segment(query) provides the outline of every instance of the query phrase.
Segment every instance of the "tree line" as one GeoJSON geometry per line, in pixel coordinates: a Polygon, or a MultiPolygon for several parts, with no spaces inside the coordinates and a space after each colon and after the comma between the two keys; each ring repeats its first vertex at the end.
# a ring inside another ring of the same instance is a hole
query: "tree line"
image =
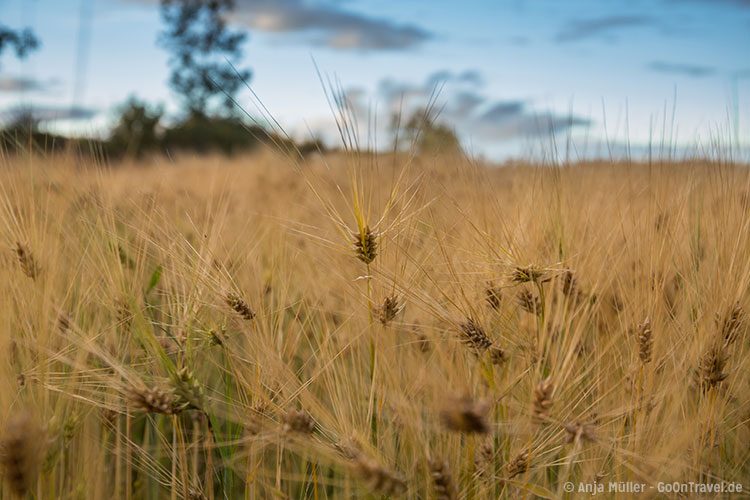
{"type": "MultiPolygon", "coordinates": [[[[252,74],[249,68],[242,67],[243,46],[247,39],[247,32],[231,29],[226,20],[235,6],[234,0],[160,0],[160,12],[164,27],[156,42],[169,53],[169,84],[181,109],[169,117],[161,104],[149,103],[135,96],[128,98],[117,110],[117,119],[105,140],[73,139],[45,132],[31,110],[18,116],[0,132],[0,148],[6,152],[35,146],[44,152],[74,147],[83,152],[94,152],[106,157],[141,157],[148,154],[188,151],[202,153],[216,151],[227,154],[249,150],[264,145],[274,145],[304,154],[324,149],[323,142],[314,139],[298,145],[249,119],[238,104],[237,97],[242,88],[249,85],[252,74]]],[[[425,119],[426,114],[416,113],[406,124],[406,137],[417,138],[422,149],[431,149],[442,144],[460,148],[456,137],[451,130],[425,119]]],[[[4,49],[11,48],[21,59],[40,47],[40,40],[29,30],[14,30],[0,24],[0,57],[4,49]]]]}

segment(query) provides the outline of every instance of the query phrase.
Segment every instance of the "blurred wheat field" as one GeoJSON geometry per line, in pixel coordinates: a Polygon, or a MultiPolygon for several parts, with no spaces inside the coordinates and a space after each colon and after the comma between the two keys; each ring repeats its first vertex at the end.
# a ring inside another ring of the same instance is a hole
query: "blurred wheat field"
{"type": "Polygon", "coordinates": [[[232,159],[190,158],[105,169],[56,158],[32,157],[0,160],[0,301],[2,498],[327,498],[572,498],[562,487],[567,482],[656,481],[739,482],[750,488],[750,334],[750,175],[746,167],[704,162],[647,165],[596,163],[559,167],[524,165],[490,169],[459,158],[344,155],[314,158],[296,168],[281,157],[265,154],[232,159]]]}

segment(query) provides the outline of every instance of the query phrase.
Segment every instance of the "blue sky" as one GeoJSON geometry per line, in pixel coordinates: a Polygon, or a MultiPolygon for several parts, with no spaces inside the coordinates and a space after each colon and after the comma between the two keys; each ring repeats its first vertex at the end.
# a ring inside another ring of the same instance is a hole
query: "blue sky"
{"type": "MultiPolygon", "coordinates": [[[[659,144],[663,135],[676,137],[683,151],[709,145],[716,137],[727,140],[739,137],[747,148],[750,117],[750,2],[746,0],[534,0],[394,1],[376,0],[238,0],[233,24],[250,32],[243,61],[253,70],[252,87],[271,112],[290,132],[303,137],[310,130],[333,141],[332,117],[312,61],[342,84],[355,108],[377,119],[370,127],[383,145],[388,113],[400,105],[408,110],[422,105],[436,83],[444,85],[438,101],[444,108],[441,119],[454,126],[473,153],[499,158],[550,145],[550,130],[561,144],[570,135],[580,153],[602,148],[605,141],[622,144],[628,141],[639,151],[651,140],[659,144]],[[670,132],[675,104],[675,128],[670,132]],[[728,131],[739,121],[740,131],[728,131]]],[[[29,104],[55,118],[53,126],[78,133],[101,134],[113,120],[112,108],[132,93],[176,110],[168,85],[167,54],[154,43],[161,26],[156,0],[0,0],[0,23],[14,27],[31,26],[42,40],[42,49],[20,63],[6,52],[0,61],[0,110],[29,104]],[[75,121],[64,120],[73,104],[80,108],[75,121]],[[90,32],[81,29],[90,18],[90,32]]],[[[253,112],[248,93],[240,97],[253,112]]]]}

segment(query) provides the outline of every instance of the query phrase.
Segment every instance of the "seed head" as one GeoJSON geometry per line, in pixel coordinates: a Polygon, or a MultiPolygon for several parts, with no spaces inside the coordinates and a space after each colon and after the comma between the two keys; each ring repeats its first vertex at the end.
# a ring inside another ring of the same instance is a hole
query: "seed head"
{"type": "Polygon", "coordinates": [[[706,392],[720,385],[728,376],[724,371],[727,360],[727,356],[723,346],[719,345],[714,345],[703,356],[700,361],[698,371],[700,385],[704,392],[706,392]]]}
{"type": "Polygon", "coordinates": [[[385,327],[398,316],[404,310],[404,305],[396,294],[386,297],[382,305],[378,309],[378,314],[379,320],[385,327]]]}
{"type": "Polygon", "coordinates": [[[10,490],[19,497],[24,497],[35,481],[36,473],[41,459],[44,440],[42,431],[35,422],[31,414],[24,410],[12,415],[6,424],[0,443],[0,466],[2,466],[3,474],[10,490]]]}
{"type": "Polygon", "coordinates": [[[124,331],[129,329],[133,320],[133,314],[129,305],[126,299],[120,298],[115,301],[115,305],[117,324],[120,329],[124,331]]]}
{"type": "Polygon", "coordinates": [[[643,364],[646,364],[650,362],[652,358],[653,341],[651,321],[648,317],[638,326],[637,337],[639,348],[639,356],[643,364]]]}
{"type": "Polygon", "coordinates": [[[370,489],[374,492],[390,496],[397,496],[406,492],[407,488],[406,483],[401,475],[384,467],[376,461],[360,453],[354,460],[355,469],[367,484],[370,489]]]}
{"type": "Polygon", "coordinates": [[[374,261],[377,255],[377,249],[378,247],[376,234],[370,230],[369,226],[365,226],[360,232],[354,234],[354,248],[356,257],[365,264],[369,264],[374,261]]]}
{"type": "Polygon", "coordinates": [[[492,347],[492,342],[486,334],[483,328],[479,325],[477,321],[472,318],[468,318],[465,322],[460,325],[461,331],[463,335],[462,341],[475,351],[475,353],[479,354],[492,347]]]}
{"type": "Polygon", "coordinates": [[[518,295],[517,299],[520,307],[525,311],[531,314],[540,315],[542,311],[542,307],[540,299],[529,290],[522,290],[518,295]]]}
{"type": "Polygon", "coordinates": [[[483,434],[489,432],[489,426],[485,418],[491,406],[484,400],[476,401],[468,396],[458,398],[452,398],[449,400],[440,414],[443,425],[448,429],[452,431],[467,433],[478,433],[483,434]]]}
{"type": "Polygon", "coordinates": [[[455,500],[457,497],[456,491],[448,466],[447,462],[436,460],[429,460],[428,463],[435,493],[435,498],[439,500],[455,500]]]}
{"type": "Polygon", "coordinates": [[[143,412],[170,415],[177,413],[180,409],[176,406],[174,395],[171,391],[164,390],[158,387],[148,388],[142,386],[140,387],[132,387],[128,393],[128,399],[130,404],[134,410],[143,412]]]}
{"type": "Polygon", "coordinates": [[[516,456],[513,460],[506,465],[506,469],[508,473],[509,478],[513,478],[519,475],[525,473],[528,469],[529,465],[529,454],[527,451],[523,451],[516,456]]]}
{"type": "Polygon", "coordinates": [[[247,321],[251,321],[255,318],[255,314],[248,304],[240,295],[231,291],[227,293],[225,300],[228,306],[242,318],[247,321]]]}
{"type": "Polygon", "coordinates": [[[343,457],[348,460],[354,460],[361,455],[362,451],[360,444],[353,438],[347,438],[334,444],[334,446],[338,453],[343,457]]]}
{"type": "Polygon", "coordinates": [[[303,410],[291,410],[284,416],[283,423],[283,429],[285,433],[311,434],[315,429],[315,422],[309,413],[308,413],[303,410]]]}
{"type": "Polygon", "coordinates": [[[545,271],[544,271],[533,266],[526,267],[516,267],[511,276],[511,280],[516,283],[538,282],[545,281],[543,278],[545,277],[545,271]]]}
{"type": "Polygon", "coordinates": [[[490,358],[491,363],[498,366],[504,364],[508,360],[508,356],[506,352],[501,348],[493,345],[493,346],[489,348],[490,358]]]}
{"type": "Polygon", "coordinates": [[[431,346],[430,341],[425,334],[420,332],[416,332],[417,338],[417,345],[419,349],[422,353],[426,353],[430,352],[431,346]]]}
{"type": "Polygon", "coordinates": [[[578,291],[578,287],[577,280],[575,276],[572,271],[568,270],[563,273],[561,286],[562,292],[565,296],[569,297],[577,295],[578,291]]]}
{"type": "Polygon", "coordinates": [[[110,408],[101,408],[99,414],[102,420],[107,426],[114,426],[119,415],[119,413],[115,410],[110,408]]]}
{"type": "Polygon", "coordinates": [[[28,277],[35,280],[39,275],[41,271],[40,267],[37,263],[30,249],[20,242],[17,242],[15,250],[19,264],[23,273],[28,277]]]}
{"type": "Polygon", "coordinates": [[[177,373],[174,379],[174,393],[177,397],[179,403],[186,408],[201,409],[204,405],[204,393],[202,387],[196,378],[193,372],[186,367],[182,367],[177,373]]]}
{"type": "Polygon", "coordinates": [[[495,458],[494,442],[492,436],[490,436],[481,443],[477,449],[474,459],[475,465],[480,474],[484,475],[488,473],[490,469],[494,467],[494,456],[495,458]]]}
{"type": "Polygon", "coordinates": [[[739,302],[736,302],[726,315],[722,321],[717,316],[717,322],[720,326],[720,333],[726,346],[730,345],[736,341],[740,334],[745,321],[745,313],[739,302]]]}
{"type": "Polygon", "coordinates": [[[551,379],[548,378],[538,383],[534,390],[534,395],[533,410],[534,418],[538,423],[542,423],[546,422],[549,416],[549,411],[551,408],[553,403],[552,394],[554,390],[554,385],[551,379]]]}
{"type": "Polygon", "coordinates": [[[58,316],[57,323],[57,327],[60,332],[64,334],[68,332],[71,327],[72,319],[70,315],[65,311],[61,311],[58,316]]]}
{"type": "Polygon", "coordinates": [[[227,338],[226,329],[223,325],[222,327],[218,328],[211,329],[208,334],[208,340],[210,345],[215,346],[223,346],[227,338]]]}

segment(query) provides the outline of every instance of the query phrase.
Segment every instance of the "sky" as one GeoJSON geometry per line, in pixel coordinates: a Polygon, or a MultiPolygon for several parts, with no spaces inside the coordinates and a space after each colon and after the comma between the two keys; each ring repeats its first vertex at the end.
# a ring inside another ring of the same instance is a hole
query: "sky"
{"type": "MultiPolygon", "coordinates": [[[[357,114],[361,136],[377,148],[390,146],[387,131],[390,114],[400,109],[404,115],[426,104],[437,87],[438,120],[454,128],[471,155],[500,159],[556,149],[580,158],[620,151],[665,153],[670,143],[683,154],[707,154],[713,145],[739,144],[745,156],[750,146],[750,0],[462,0],[237,0],[231,26],[248,31],[242,64],[252,69],[251,88],[287,132],[301,139],[314,134],[335,145],[335,125],[317,69],[344,92],[357,114]]],[[[156,0],[0,0],[0,23],[13,28],[31,27],[42,41],[42,48],[20,62],[7,50],[0,58],[0,119],[21,106],[31,106],[52,128],[72,134],[102,135],[113,122],[116,107],[131,95],[165,106],[170,113],[177,113],[176,99],[168,86],[168,54],[155,43],[162,26],[156,0]]],[[[249,90],[238,99],[251,115],[256,113],[249,90]]]]}

